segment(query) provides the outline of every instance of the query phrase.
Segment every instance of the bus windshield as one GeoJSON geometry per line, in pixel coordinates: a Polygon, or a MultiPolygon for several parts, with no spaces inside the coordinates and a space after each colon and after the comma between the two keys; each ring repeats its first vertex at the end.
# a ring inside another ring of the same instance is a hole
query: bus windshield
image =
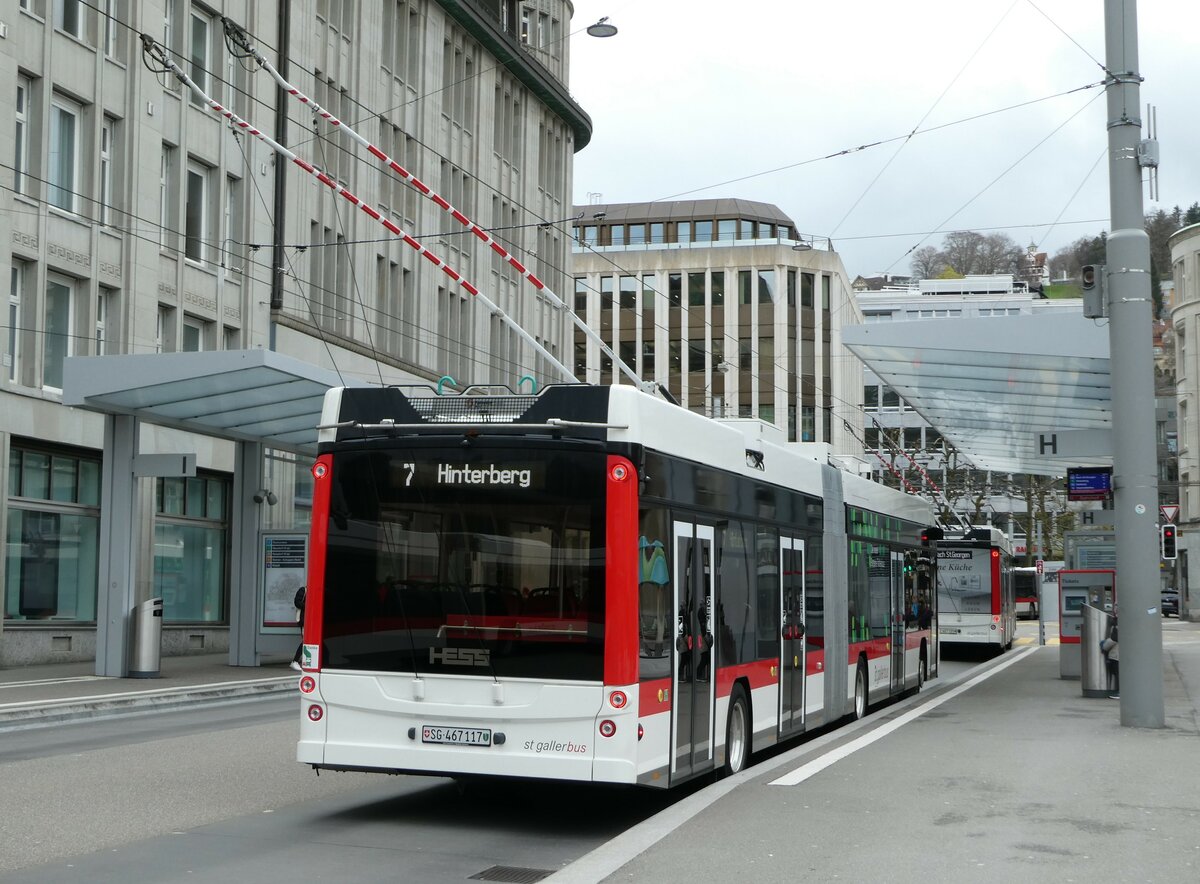
{"type": "Polygon", "coordinates": [[[944,612],[953,612],[961,614],[987,614],[992,612],[991,563],[990,549],[985,546],[981,548],[958,547],[944,548],[940,546],[937,552],[937,579],[939,591],[939,609],[944,612]]]}
{"type": "Polygon", "coordinates": [[[605,524],[604,518],[605,456],[599,453],[467,447],[461,450],[405,448],[336,453],[333,460],[322,625],[324,668],[546,679],[601,680],[603,671],[605,524]]]}

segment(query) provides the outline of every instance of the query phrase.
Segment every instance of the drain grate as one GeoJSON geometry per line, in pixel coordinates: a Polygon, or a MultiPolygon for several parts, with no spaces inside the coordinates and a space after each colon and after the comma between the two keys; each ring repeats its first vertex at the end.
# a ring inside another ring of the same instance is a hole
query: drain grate
{"type": "Polygon", "coordinates": [[[474,875],[470,876],[470,880],[478,880],[498,882],[508,882],[508,884],[534,884],[548,877],[553,874],[553,870],[502,866],[493,866],[474,875]]]}

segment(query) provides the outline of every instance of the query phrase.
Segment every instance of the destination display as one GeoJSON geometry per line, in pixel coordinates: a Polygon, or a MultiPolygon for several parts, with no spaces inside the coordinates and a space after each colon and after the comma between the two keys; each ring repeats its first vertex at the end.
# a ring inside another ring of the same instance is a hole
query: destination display
{"type": "Polygon", "coordinates": [[[391,465],[394,481],[391,488],[402,493],[406,487],[426,491],[436,489],[497,491],[544,490],[546,483],[547,465],[542,462],[490,460],[480,462],[412,461],[396,460],[391,465]]]}

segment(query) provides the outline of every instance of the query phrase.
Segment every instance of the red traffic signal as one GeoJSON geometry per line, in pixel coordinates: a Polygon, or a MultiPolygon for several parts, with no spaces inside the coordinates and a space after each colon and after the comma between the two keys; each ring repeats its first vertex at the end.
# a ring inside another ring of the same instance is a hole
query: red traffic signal
{"type": "Polygon", "coordinates": [[[1165,560],[1175,560],[1177,557],[1177,539],[1176,526],[1173,524],[1164,524],[1160,526],[1160,550],[1161,558],[1165,560]]]}

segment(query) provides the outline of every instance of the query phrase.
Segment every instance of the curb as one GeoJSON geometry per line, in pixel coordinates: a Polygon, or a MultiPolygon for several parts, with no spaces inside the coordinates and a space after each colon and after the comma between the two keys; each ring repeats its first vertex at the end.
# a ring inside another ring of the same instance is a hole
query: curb
{"type": "Polygon", "coordinates": [[[195,704],[273,695],[297,691],[296,677],[286,676],[268,679],[191,685],[179,687],[51,700],[34,700],[0,705],[0,730],[27,727],[132,713],[149,709],[166,710],[195,704]]]}

